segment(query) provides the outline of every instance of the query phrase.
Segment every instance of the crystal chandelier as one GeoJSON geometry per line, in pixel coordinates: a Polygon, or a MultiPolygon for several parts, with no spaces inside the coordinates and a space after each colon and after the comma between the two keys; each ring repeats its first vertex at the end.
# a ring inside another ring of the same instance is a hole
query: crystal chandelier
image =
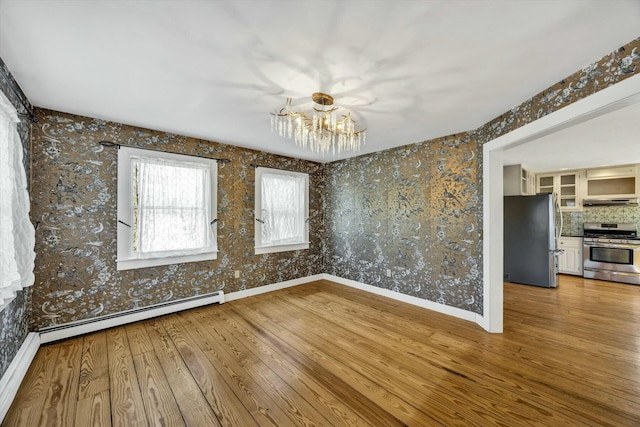
{"type": "Polygon", "coordinates": [[[315,103],[328,108],[319,109],[314,107],[312,115],[290,110],[291,98],[287,98],[285,106],[278,111],[271,113],[271,131],[276,132],[283,137],[287,137],[294,140],[297,146],[304,148],[308,147],[315,152],[325,154],[331,151],[334,155],[346,151],[358,151],[361,145],[365,143],[365,129],[356,130],[355,121],[351,118],[349,113],[338,118],[335,112],[337,108],[333,106],[333,97],[323,93],[313,93],[312,98],[315,103]]]}

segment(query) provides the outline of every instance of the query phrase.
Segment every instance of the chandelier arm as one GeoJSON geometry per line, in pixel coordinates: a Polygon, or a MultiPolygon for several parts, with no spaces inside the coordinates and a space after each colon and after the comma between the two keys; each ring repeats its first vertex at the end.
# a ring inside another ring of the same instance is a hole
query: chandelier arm
{"type": "MultiPolygon", "coordinates": [[[[344,151],[358,151],[361,145],[365,143],[366,137],[365,129],[355,130],[355,120],[351,119],[350,112],[342,114],[339,120],[334,112],[338,110],[337,106],[326,109],[320,109],[313,107],[313,115],[308,115],[304,112],[290,110],[292,99],[287,97],[285,107],[276,112],[272,112],[272,121],[271,125],[272,131],[278,133],[283,137],[291,139],[301,148],[309,148],[313,151],[324,154],[329,153],[335,154],[344,151]]],[[[312,98],[315,103],[325,106],[333,105],[333,98],[329,95],[318,93],[314,93],[312,98]]]]}
{"type": "Polygon", "coordinates": [[[331,113],[337,110],[339,109],[337,107],[333,107],[327,110],[319,109],[318,109],[314,107],[313,106],[313,110],[320,113],[331,113]]]}

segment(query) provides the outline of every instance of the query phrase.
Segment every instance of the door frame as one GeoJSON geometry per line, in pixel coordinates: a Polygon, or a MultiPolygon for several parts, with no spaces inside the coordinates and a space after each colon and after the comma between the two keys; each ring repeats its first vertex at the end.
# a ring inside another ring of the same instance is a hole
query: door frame
{"type": "Polygon", "coordinates": [[[637,74],[545,116],[486,143],[483,147],[483,269],[483,313],[476,322],[490,333],[502,333],[503,327],[503,151],[507,148],[526,143],[543,136],[636,103],[640,103],[640,74],[637,74]]]}

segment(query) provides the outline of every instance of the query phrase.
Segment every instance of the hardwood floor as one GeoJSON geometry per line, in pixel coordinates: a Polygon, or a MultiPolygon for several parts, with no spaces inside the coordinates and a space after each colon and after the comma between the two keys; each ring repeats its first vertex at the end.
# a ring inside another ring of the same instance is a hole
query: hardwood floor
{"type": "Polygon", "coordinates": [[[498,335],[488,334],[473,324],[323,280],[222,305],[205,307],[44,346],[39,351],[2,426],[156,426],[242,426],[343,425],[364,426],[479,425],[483,426],[640,425],[640,287],[562,276],[558,290],[505,284],[505,332],[498,335]]]}

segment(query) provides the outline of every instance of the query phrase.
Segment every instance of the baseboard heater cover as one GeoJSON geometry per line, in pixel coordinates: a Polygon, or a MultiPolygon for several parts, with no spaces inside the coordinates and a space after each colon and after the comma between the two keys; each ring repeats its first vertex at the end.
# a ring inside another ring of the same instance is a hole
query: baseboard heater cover
{"type": "Polygon", "coordinates": [[[190,297],[129,310],[89,319],[81,320],[53,326],[42,328],[38,330],[42,343],[46,343],[60,340],[83,334],[105,329],[169,314],[188,309],[216,303],[224,304],[224,291],[218,291],[212,293],[190,297]]]}

